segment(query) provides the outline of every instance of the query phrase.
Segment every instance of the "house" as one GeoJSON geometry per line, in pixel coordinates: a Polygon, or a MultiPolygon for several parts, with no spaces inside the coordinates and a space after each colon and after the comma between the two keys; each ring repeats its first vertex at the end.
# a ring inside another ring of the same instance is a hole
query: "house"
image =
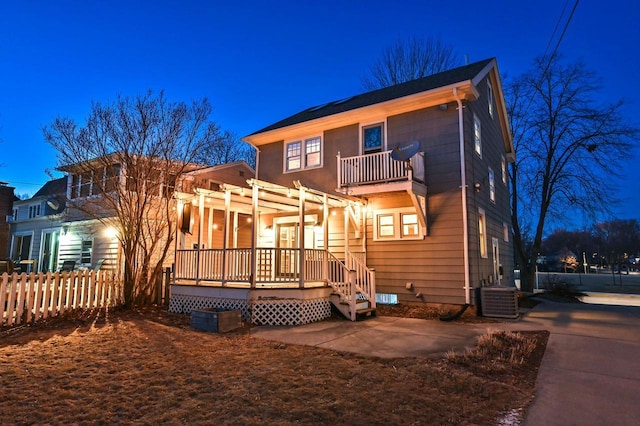
{"type": "Polygon", "coordinates": [[[243,138],[257,149],[256,178],[248,182],[250,188],[224,184],[219,191],[195,190],[196,194],[185,194],[178,212],[186,206],[190,213],[198,201],[199,209],[197,237],[201,242],[206,228],[217,227],[223,235],[218,246],[183,246],[178,250],[172,302],[175,310],[205,306],[237,307],[257,323],[304,323],[330,315],[330,300],[335,306],[350,305],[343,312],[353,319],[359,310],[370,311],[379,303],[475,304],[474,290],[487,285],[513,285],[513,248],[511,239],[507,164],[515,158],[496,59],[488,59],[417,80],[311,107],[243,138]]]}
{"type": "Polygon", "coordinates": [[[13,219],[13,203],[19,199],[14,194],[14,188],[9,186],[7,182],[0,182],[0,258],[4,258],[9,255],[10,239],[10,223],[13,219]]]}
{"type": "Polygon", "coordinates": [[[60,238],[62,230],[63,213],[65,209],[67,181],[66,177],[48,181],[29,199],[14,201],[13,206],[11,228],[10,259],[25,272],[43,272],[54,271],[58,269],[58,261],[60,238]]]}

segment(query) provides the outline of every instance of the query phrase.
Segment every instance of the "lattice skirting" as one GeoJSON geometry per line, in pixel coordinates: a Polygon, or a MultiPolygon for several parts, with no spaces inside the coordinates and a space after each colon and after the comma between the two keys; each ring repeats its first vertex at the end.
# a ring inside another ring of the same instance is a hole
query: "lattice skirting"
{"type": "Polygon", "coordinates": [[[172,295],[168,311],[176,313],[188,314],[193,310],[207,308],[216,308],[228,310],[241,310],[243,321],[258,325],[300,325],[322,320],[331,316],[331,307],[329,299],[321,298],[305,300],[291,299],[276,299],[248,300],[184,295],[172,295]]]}

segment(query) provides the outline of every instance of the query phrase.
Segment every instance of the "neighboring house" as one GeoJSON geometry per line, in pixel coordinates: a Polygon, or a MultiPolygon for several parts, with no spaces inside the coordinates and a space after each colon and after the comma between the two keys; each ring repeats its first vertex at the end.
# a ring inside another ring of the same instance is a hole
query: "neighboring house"
{"type": "Polygon", "coordinates": [[[14,188],[7,185],[7,182],[0,182],[0,258],[4,258],[9,255],[10,239],[10,224],[13,219],[13,203],[19,199],[14,194],[14,188]]]}
{"type": "Polygon", "coordinates": [[[58,269],[58,258],[63,219],[64,215],[67,183],[67,178],[58,178],[45,183],[30,199],[15,201],[13,205],[11,232],[10,259],[25,272],[41,272],[54,271],[58,269]]]}
{"type": "MultiPolygon", "coordinates": [[[[201,191],[181,195],[182,209],[199,198],[199,205],[211,205],[212,212],[220,211],[221,222],[213,224],[224,232],[223,245],[212,246],[211,250],[183,245],[177,256],[173,306],[176,310],[205,305],[224,307],[235,306],[252,315],[252,322],[304,323],[327,314],[325,301],[330,300],[336,305],[351,303],[349,313],[353,320],[354,305],[366,298],[370,310],[377,301],[463,305],[475,303],[474,289],[489,285],[514,285],[507,164],[515,158],[496,59],[489,59],[420,79],[309,108],[243,138],[257,149],[257,178],[248,182],[252,191],[226,184],[218,191],[201,191]],[[292,303],[298,314],[281,313],[254,319],[261,310],[292,303]],[[298,291],[282,292],[289,285],[298,291]],[[305,317],[305,310],[317,311],[305,317]],[[239,234],[245,224],[246,235],[239,234]]],[[[207,215],[203,209],[198,211],[199,228],[190,235],[202,242],[207,215]]]]}

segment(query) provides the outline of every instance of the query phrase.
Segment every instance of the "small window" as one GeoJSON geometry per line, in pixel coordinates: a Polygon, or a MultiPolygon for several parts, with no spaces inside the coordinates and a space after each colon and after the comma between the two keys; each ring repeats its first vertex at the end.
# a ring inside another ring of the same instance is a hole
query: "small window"
{"type": "Polygon", "coordinates": [[[478,230],[479,242],[480,256],[483,258],[487,258],[487,248],[486,225],[486,218],[484,210],[480,209],[478,211],[478,230]]]}
{"type": "Polygon", "coordinates": [[[374,240],[415,240],[423,238],[418,216],[414,208],[407,207],[403,208],[389,209],[378,211],[374,214],[375,227],[374,228],[374,240]]]}
{"type": "Polygon", "coordinates": [[[479,119],[475,114],[474,116],[474,138],[475,152],[481,157],[482,157],[482,153],[481,132],[481,124],[479,119]]]}
{"type": "Polygon", "coordinates": [[[418,219],[417,214],[413,213],[401,213],[402,225],[402,236],[405,237],[409,236],[413,237],[417,236],[419,232],[418,229],[418,219]]]}
{"type": "Polygon", "coordinates": [[[71,193],[70,198],[76,198],[80,196],[80,191],[79,187],[80,183],[80,175],[76,174],[72,175],[71,189],[71,193]]]}
{"type": "Polygon", "coordinates": [[[84,240],[82,241],[81,250],[81,263],[84,264],[91,264],[92,258],[92,251],[93,241],[91,240],[84,240]]]}
{"type": "Polygon", "coordinates": [[[362,134],[363,152],[368,153],[381,152],[384,147],[384,127],[383,123],[380,123],[372,125],[366,126],[362,128],[362,134]]]}
{"type": "Polygon", "coordinates": [[[492,169],[493,168],[489,168],[488,173],[489,186],[489,190],[490,200],[495,203],[495,196],[496,198],[495,189],[495,184],[494,173],[492,169]]]}
{"type": "Polygon", "coordinates": [[[509,242],[509,227],[507,223],[503,223],[503,239],[505,242],[509,242]]]}
{"type": "Polygon", "coordinates": [[[394,214],[382,214],[378,216],[378,238],[393,238],[395,233],[394,230],[394,214]]]}
{"type": "Polygon", "coordinates": [[[376,292],[375,299],[376,299],[376,303],[381,304],[397,304],[399,303],[397,294],[381,293],[376,292]]]}
{"type": "Polygon", "coordinates": [[[488,111],[491,117],[493,118],[494,112],[494,96],[492,87],[491,83],[488,79],[487,81],[487,85],[488,105],[488,111]]]}
{"type": "Polygon", "coordinates": [[[504,156],[501,156],[501,177],[503,184],[506,184],[507,182],[507,169],[506,160],[504,156]]]}
{"type": "Polygon", "coordinates": [[[320,136],[315,138],[305,140],[305,168],[317,167],[321,165],[321,140],[320,136]]]}

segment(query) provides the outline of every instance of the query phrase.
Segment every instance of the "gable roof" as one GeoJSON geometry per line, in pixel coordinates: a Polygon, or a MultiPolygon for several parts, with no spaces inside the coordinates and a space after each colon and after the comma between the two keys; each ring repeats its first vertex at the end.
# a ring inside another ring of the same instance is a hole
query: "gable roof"
{"type": "Polygon", "coordinates": [[[495,59],[491,58],[407,82],[357,95],[309,108],[248,135],[250,136],[308,121],[372,105],[431,90],[461,82],[471,80],[484,70],[495,59]]]}
{"type": "Polygon", "coordinates": [[[56,195],[66,194],[67,184],[67,176],[60,178],[51,180],[47,182],[34,194],[32,198],[56,195]]]}

